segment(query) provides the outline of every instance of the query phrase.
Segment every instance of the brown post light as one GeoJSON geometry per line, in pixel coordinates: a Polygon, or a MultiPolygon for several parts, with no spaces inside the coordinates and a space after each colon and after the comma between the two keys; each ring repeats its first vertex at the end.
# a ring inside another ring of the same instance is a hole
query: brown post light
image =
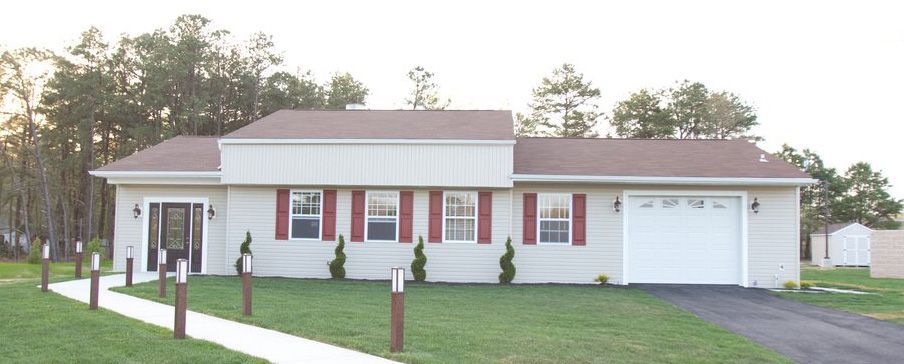
{"type": "Polygon", "coordinates": [[[188,262],[186,259],[178,259],[176,265],[175,304],[174,331],[174,339],[184,339],[185,336],[187,305],[187,284],[188,262]]]}
{"type": "Polygon", "coordinates": [[[132,287],[133,283],[133,246],[127,246],[126,263],[126,278],[125,276],[126,283],[126,287],[132,287]]]}
{"type": "Polygon", "coordinates": [[[391,337],[390,352],[402,352],[404,344],[404,278],[405,272],[404,268],[394,267],[391,270],[391,322],[390,333],[391,337]]]}
{"type": "Polygon", "coordinates": [[[100,258],[100,254],[97,252],[93,252],[91,257],[90,274],[90,291],[89,310],[97,310],[98,306],[99,290],[99,280],[100,258]]]}
{"type": "Polygon", "coordinates": [[[246,317],[252,315],[252,255],[246,253],[242,255],[242,272],[243,294],[243,313],[246,317]]]}
{"type": "Polygon", "coordinates": [[[41,284],[41,288],[42,292],[48,292],[49,274],[49,263],[50,257],[48,244],[44,244],[40,247],[42,254],[42,267],[41,284]]]}
{"type": "Polygon", "coordinates": [[[83,249],[82,242],[77,239],[75,247],[75,278],[82,278],[82,263],[83,255],[82,257],[83,249]]]}
{"type": "Polygon", "coordinates": [[[158,296],[162,298],[166,296],[166,276],[167,264],[166,260],[167,256],[167,249],[160,249],[158,253],[158,279],[159,283],[158,288],[158,296]]]}

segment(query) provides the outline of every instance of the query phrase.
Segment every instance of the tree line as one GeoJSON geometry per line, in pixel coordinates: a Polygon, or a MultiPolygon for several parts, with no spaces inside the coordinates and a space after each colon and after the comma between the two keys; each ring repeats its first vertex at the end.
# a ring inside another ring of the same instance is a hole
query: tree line
{"type": "MultiPolygon", "coordinates": [[[[94,237],[112,239],[115,190],[103,179],[96,181],[87,172],[177,135],[224,135],[279,109],[344,109],[347,104],[365,104],[371,90],[347,72],[337,72],[321,83],[311,71],[288,71],[270,36],[259,32],[239,42],[226,30],[213,28],[209,19],[196,15],[181,15],[167,28],[133,36],[123,35],[110,43],[96,27],[83,32],[78,41],[60,54],[28,47],[0,52],[0,184],[0,217],[5,215],[13,242],[41,237],[53,242],[87,241],[94,237]]],[[[600,137],[601,122],[609,122],[609,137],[658,139],[737,138],[762,139],[750,132],[757,124],[756,109],[731,91],[711,90],[700,82],[680,81],[665,89],[641,89],[616,103],[609,114],[599,109],[601,91],[570,63],[557,67],[534,88],[526,113],[516,113],[514,129],[517,136],[600,137]]],[[[868,226],[894,226],[893,219],[902,209],[901,201],[888,195],[889,181],[867,163],[857,163],[842,175],[824,166],[818,154],[786,147],[776,155],[800,167],[818,179],[830,181],[831,221],[859,220],[868,226]]],[[[407,75],[412,87],[404,102],[411,110],[442,110],[449,107],[452,99],[441,97],[434,73],[416,65],[407,75]]],[[[801,189],[803,229],[812,230],[823,202],[816,192],[816,185],[801,189]]],[[[72,244],[51,244],[52,259],[67,258],[72,244]]]]}

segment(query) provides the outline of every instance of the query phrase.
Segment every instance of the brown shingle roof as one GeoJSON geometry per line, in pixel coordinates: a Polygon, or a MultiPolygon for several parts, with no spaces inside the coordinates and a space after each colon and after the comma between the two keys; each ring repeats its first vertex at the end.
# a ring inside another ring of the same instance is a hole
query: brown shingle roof
{"type": "Polygon", "coordinates": [[[475,140],[514,140],[512,111],[490,111],[462,110],[440,111],[380,110],[349,110],[327,111],[280,110],[229,134],[224,138],[337,139],[452,139],[475,140]]]}
{"type": "Polygon", "coordinates": [[[519,138],[514,148],[514,174],[609,176],[677,177],[730,177],[753,178],[810,178],[805,173],[744,140],[654,140],[632,139],[578,139],[556,138],[519,138]],[[759,162],[760,154],[765,154],[766,162],[759,162]]]}
{"type": "Polygon", "coordinates": [[[216,137],[188,136],[177,136],[97,169],[97,171],[201,171],[217,171],[220,164],[220,154],[216,137]]]}

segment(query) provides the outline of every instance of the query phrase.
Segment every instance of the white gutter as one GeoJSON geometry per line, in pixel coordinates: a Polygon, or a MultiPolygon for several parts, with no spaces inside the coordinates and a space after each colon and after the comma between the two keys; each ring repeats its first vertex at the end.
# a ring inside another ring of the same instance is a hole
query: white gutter
{"type": "Polygon", "coordinates": [[[819,181],[809,178],[764,178],[742,177],[660,177],[638,176],[598,176],[576,175],[551,175],[529,174],[512,174],[512,182],[573,182],[596,183],[625,184],[649,184],[672,185],[724,185],[728,186],[747,185],[782,186],[796,186],[812,184],[819,181]]]}
{"type": "Polygon", "coordinates": [[[216,171],[103,171],[95,170],[89,172],[90,175],[104,178],[118,178],[122,177],[141,178],[166,178],[170,177],[175,178],[193,178],[220,177],[222,172],[216,171]]]}
{"type": "Polygon", "coordinates": [[[514,145],[516,140],[473,140],[451,139],[291,139],[261,138],[220,138],[217,145],[230,144],[422,144],[445,145],[514,145]]]}

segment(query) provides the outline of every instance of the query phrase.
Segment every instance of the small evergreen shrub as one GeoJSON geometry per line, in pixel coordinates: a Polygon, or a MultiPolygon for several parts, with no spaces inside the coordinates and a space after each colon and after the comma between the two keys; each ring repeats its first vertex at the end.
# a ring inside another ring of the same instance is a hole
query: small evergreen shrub
{"type": "Polygon", "coordinates": [[[86,247],[84,248],[82,257],[84,262],[90,263],[91,257],[94,252],[99,253],[101,260],[105,259],[105,250],[100,239],[97,236],[89,241],[86,247]]]}
{"type": "Polygon", "coordinates": [[[340,234],[338,239],[338,243],[334,251],[335,253],[335,259],[329,262],[329,268],[332,278],[337,279],[344,279],[346,275],[346,272],[344,268],[344,264],[346,260],[346,256],[343,250],[345,244],[344,240],[344,236],[340,234]]]}
{"type": "Polygon", "coordinates": [[[235,263],[235,268],[238,274],[242,274],[242,255],[247,254],[252,254],[250,247],[251,242],[252,244],[252,238],[250,234],[250,231],[246,231],[246,235],[245,239],[240,246],[240,255],[235,263]]]}
{"type": "Polygon", "coordinates": [[[502,284],[508,284],[512,282],[515,276],[516,272],[514,264],[512,263],[515,253],[511,243],[511,237],[508,237],[505,246],[506,251],[500,258],[500,266],[502,271],[499,275],[499,282],[502,284]]]}
{"type": "Polygon", "coordinates": [[[599,274],[594,280],[594,282],[598,282],[600,285],[604,285],[608,283],[609,277],[608,275],[604,274],[599,274]]]}
{"type": "Polygon", "coordinates": [[[29,253],[27,257],[27,263],[32,264],[40,264],[42,260],[42,251],[41,253],[43,243],[40,238],[36,238],[31,244],[29,253]]]}
{"type": "Polygon", "coordinates": [[[423,237],[419,235],[418,243],[414,249],[414,253],[415,257],[411,264],[411,271],[415,281],[421,282],[425,281],[426,277],[425,264],[426,266],[427,258],[423,253],[424,245],[423,237]]]}
{"type": "Polygon", "coordinates": [[[800,284],[800,288],[803,289],[808,289],[812,288],[813,284],[813,282],[809,281],[801,281],[800,284]]]}
{"type": "Polygon", "coordinates": [[[798,288],[798,284],[794,281],[793,280],[789,280],[784,283],[784,288],[787,289],[796,289],[798,288]]]}

